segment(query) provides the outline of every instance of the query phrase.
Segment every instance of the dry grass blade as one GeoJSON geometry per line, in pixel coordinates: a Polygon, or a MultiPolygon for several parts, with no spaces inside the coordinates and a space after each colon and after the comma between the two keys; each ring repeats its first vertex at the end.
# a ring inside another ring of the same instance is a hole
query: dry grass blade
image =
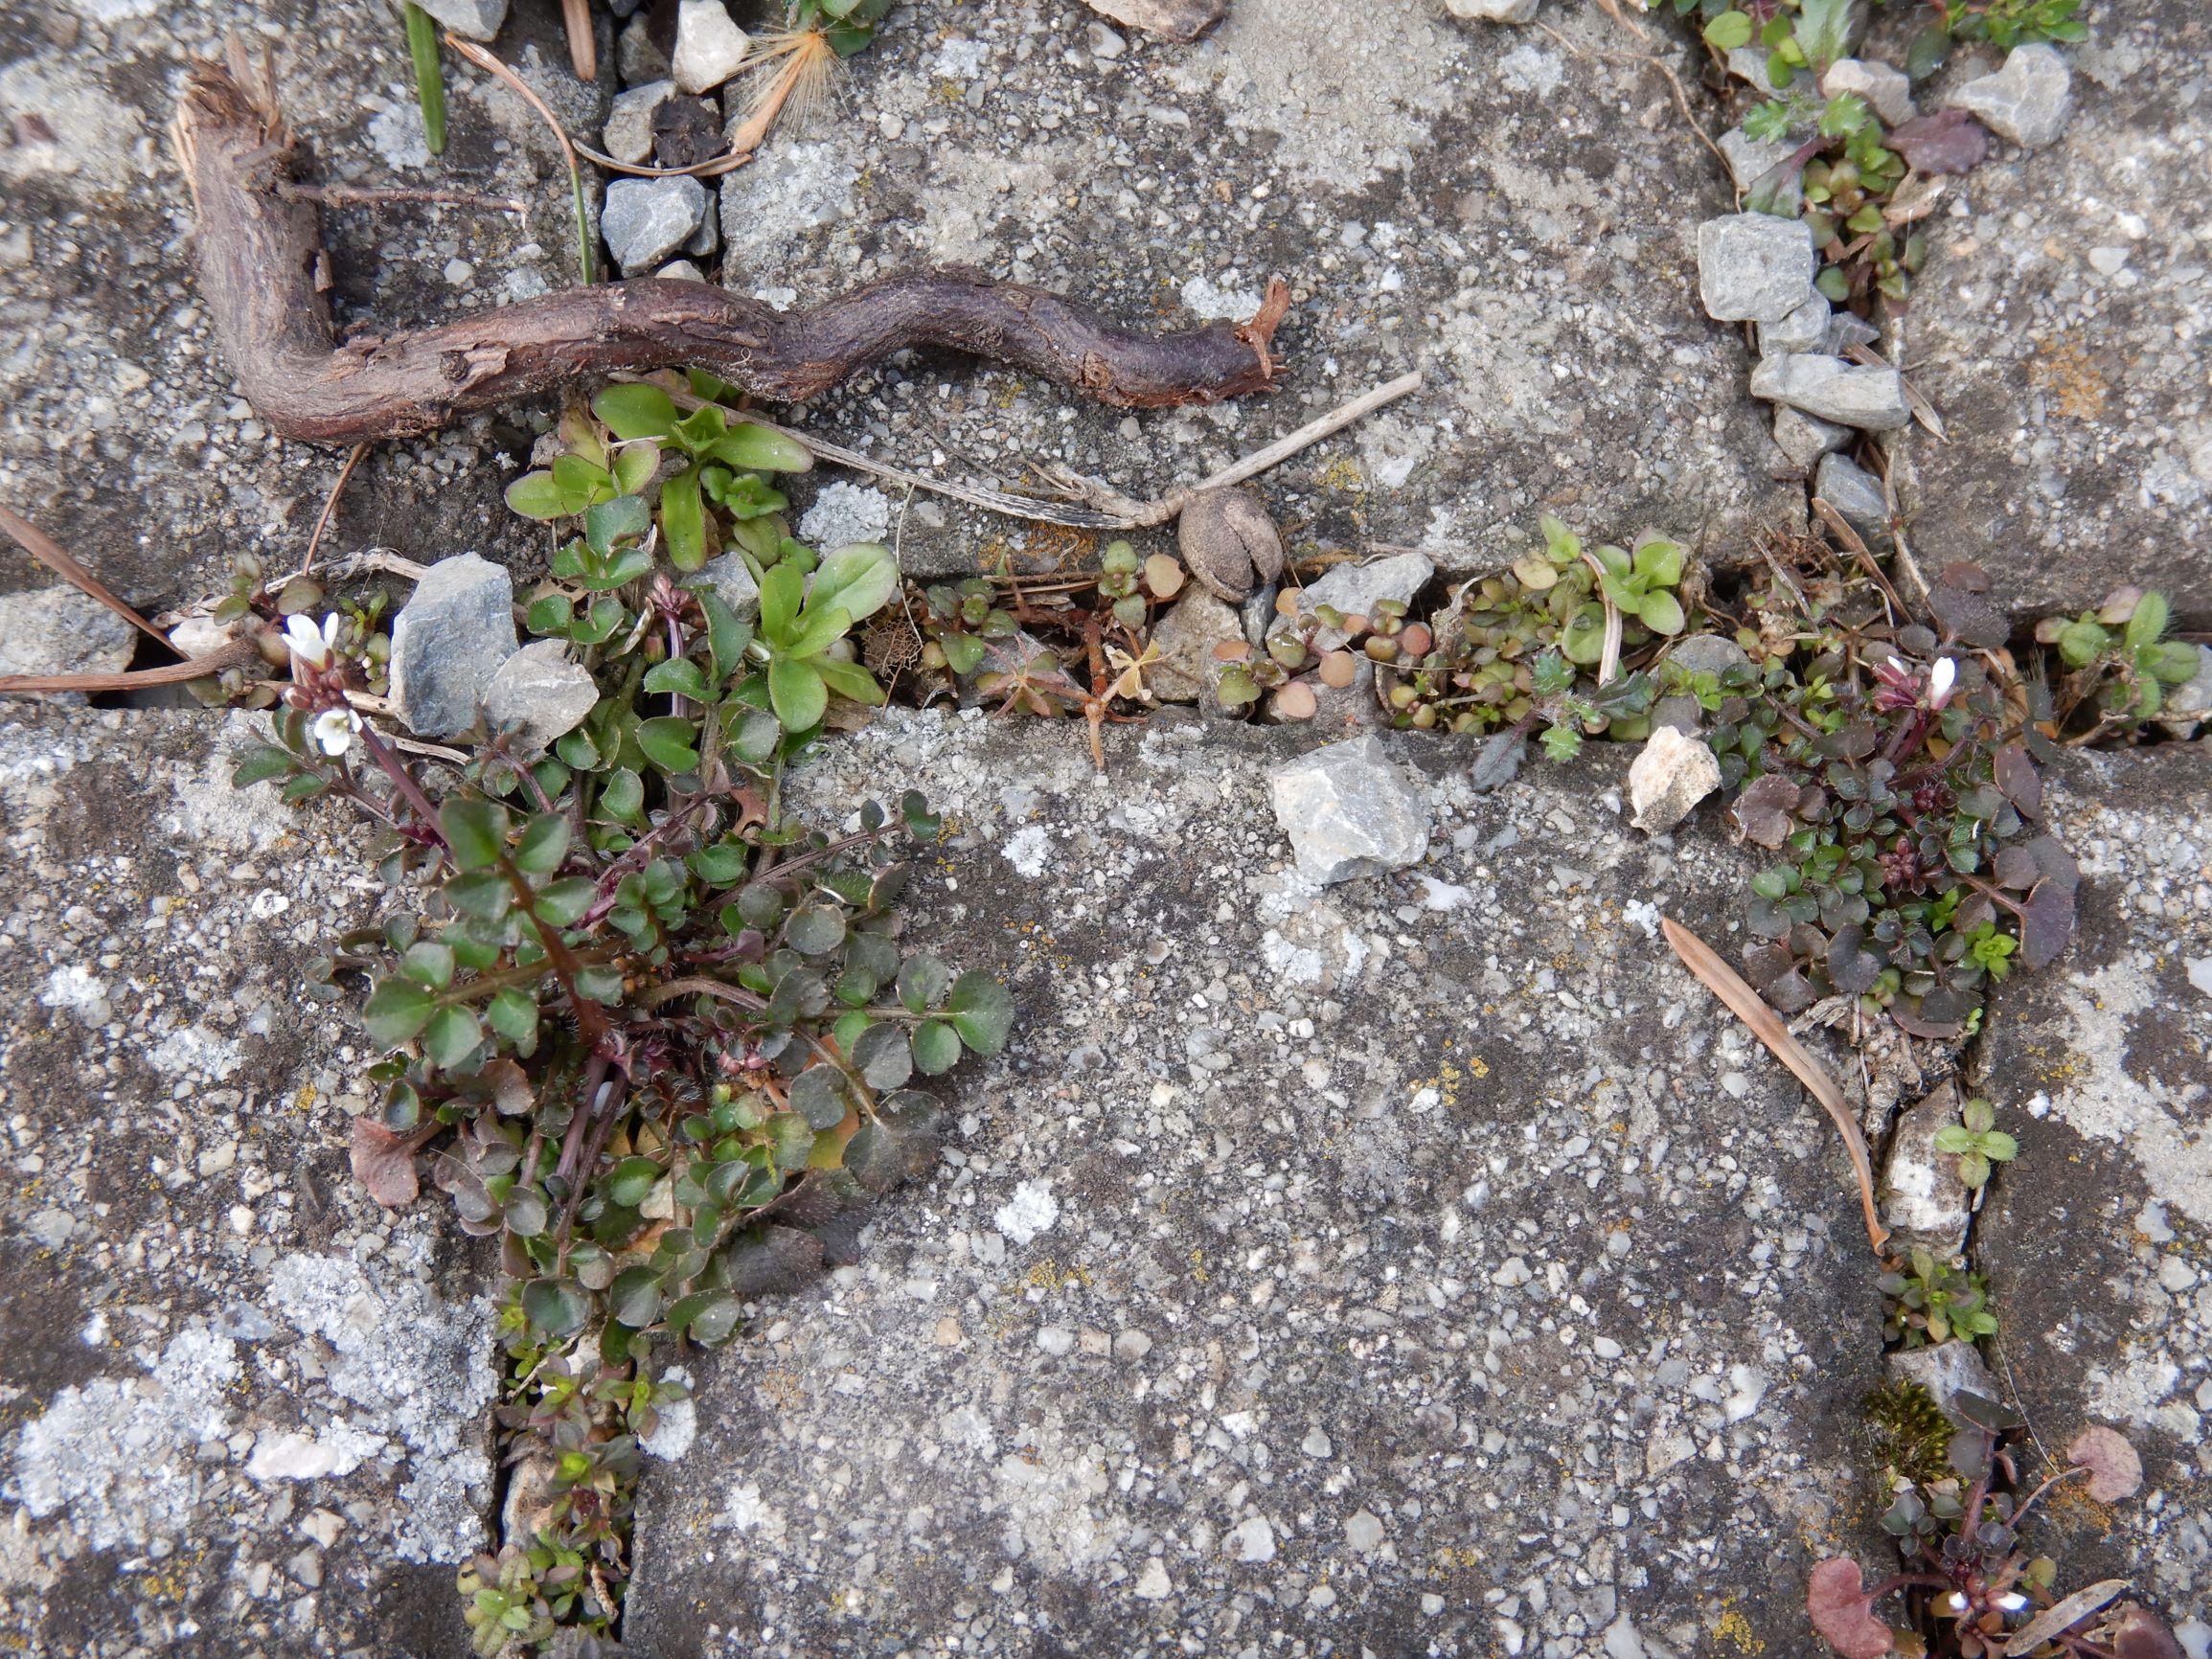
{"type": "Polygon", "coordinates": [[[163,634],[57,543],[12,511],[0,506],[0,532],[5,532],[35,558],[150,637],[167,647],[169,642],[163,634]]]}
{"type": "Polygon", "coordinates": [[[1871,1161],[1865,1140],[1837,1084],[1819,1062],[1795,1040],[1780,1018],[1736,972],[1696,934],[1668,917],[1661,921],[1668,942],[1690,971],[1713,991],[1800,1080],[1829,1114],[1842,1136],[1859,1183],[1864,1218],[1873,1249],[1881,1253],[1889,1235],[1879,1219],[1871,1161]]]}
{"type": "MultiPolygon", "coordinates": [[[[1941,414],[1900,369],[1900,379],[1914,418],[1939,441],[1948,443],[1948,431],[1941,414]]],[[[1888,369],[1897,367],[1865,345],[1852,345],[1848,353],[1852,360],[1863,366],[1888,369]]]]}
{"type": "Polygon", "coordinates": [[[587,287],[597,280],[591,246],[592,237],[577,147],[555,113],[522,77],[486,49],[448,31],[444,35],[445,43],[467,60],[494,77],[519,96],[541,117],[562,149],[571,178],[573,210],[576,223],[581,277],[587,287]]]}
{"type": "MultiPolygon", "coordinates": [[[[1851,553],[1862,571],[1877,583],[1893,609],[1893,617],[1907,617],[1911,614],[1881,567],[1864,539],[1835,507],[1823,497],[1816,494],[1812,498],[1812,507],[1835,537],[1851,553]]],[[[1806,609],[1800,594],[1800,611],[1806,609]]]]}
{"type": "Polygon", "coordinates": [[[573,71],[578,79],[588,85],[597,79],[596,42],[588,0],[561,0],[573,71]]]}
{"type": "Polygon", "coordinates": [[[320,542],[332,517],[338,502],[348,481],[371,446],[364,441],[353,445],[327,498],[313,530],[299,574],[304,577],[312,571],[320,542]]]}
{"type": "Polygon", "coordinates": [[[0,694],[40,693],[110,693],[184,683],[216,676],[259,655],[252,641],[239,641],[209,655],[157,668],[108,673],[0,676],[0,694]]]}

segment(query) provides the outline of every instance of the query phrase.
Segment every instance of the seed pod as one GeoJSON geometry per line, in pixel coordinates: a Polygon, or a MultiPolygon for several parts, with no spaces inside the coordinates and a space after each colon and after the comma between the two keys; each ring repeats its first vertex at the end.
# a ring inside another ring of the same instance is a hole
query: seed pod
{"type": "Polygon", "coordinates": [[[1280,536],[1255,492],[1242,489],[1209,489],[1195,495],[1180,514],[1179,540],[1181,555],[1195,576],[1217,596],[1232,603],[1240,603],[1255,585],[1255,570],[1259,580],[1272,581],[1282,573],[1284,556],[1280,536]]]}

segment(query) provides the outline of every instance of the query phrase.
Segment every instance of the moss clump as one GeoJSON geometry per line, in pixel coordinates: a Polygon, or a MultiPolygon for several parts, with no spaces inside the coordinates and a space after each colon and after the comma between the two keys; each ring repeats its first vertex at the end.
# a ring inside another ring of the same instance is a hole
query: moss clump
{"type": "Polygon", "coordinates": [[[1927,1390],[1918,1382],[1906,1381],[1879,1387],[1868,1394],[1863,1407],[1867,1420],[1880,1433],[1890,1478],[1902,1477],[1926,1486],[1940,1481],[1951,1473],[1948,1451],[1955,1429],[1927,1390]]]}

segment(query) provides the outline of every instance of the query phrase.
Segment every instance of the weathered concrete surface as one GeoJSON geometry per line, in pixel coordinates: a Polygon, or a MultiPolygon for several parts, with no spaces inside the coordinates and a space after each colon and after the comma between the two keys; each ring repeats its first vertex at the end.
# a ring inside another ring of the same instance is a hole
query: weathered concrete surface
{"type": "MultiPolygon", "coordinates": [[[[731,286],[810,303],[883,271],[935,260],[1075,292],[1127,320],[1165,327],[1251,310],[1272,273],[1294,286],[1279,392],[1210,411],[1123,414],[1061,390],[931,353],[870,374],[808,415],[825,430],[943,477],[1031,485],[1030,463],[1064,462],[1145,493],[1185,483],[1409,366],[1429,372],[1423,393],[1272,474],[1264,489],[1301,556],[1379,540],[1428,546],[1454,571],[1510,560],[1548,505],[1589,533],[1623,537],[1649,524],[1724,555],[1745,524],[1789,517],[1802,503],[1767,475],[1781,460],[1743,385],[1743,346],[1696,301],[1694,224],[1733,205],[1653,70],[1637,67],[1602,13],[1562,12],[1551,34],[1447,20],[1415,0],[1386,0],[1351,30],[1327,0],[1246,0],[1195,48],[1131,36],[1118,57],[1095,56],[1082,5],[921,0],[895,9],[877,46],[851,62],[832,118],[785,134],[721,189],[731,286]]],[[[399,29],[382,0],[63,7],[0,0],[0,116],[41,119],[59,140],[0,150],[0,323],[17,342],[0,355],[0,490],[132,598],[153,605],[218,589],[237,551],[295,559],[340,457],[274,442],[237,392],[195,300],[187,195],[161,135],[185,67],[238,27],[275,45],[281,91],[322,176],[344,184],[461,187],[526,199],[531,217],[410,203],[330,210],[340,321],[384,330],[572,281],[565,174],[541,122],[496,83],[449,62],[450,148],[436,161],[422,148],[399,29]]],[[[529,571],[545,540],[498,503],[543,412],[517,408],[373,455],[351,488],[331,546],[387,545],[418,559],[473,546],[529,571]]],[[[1094,551],[1092,537],[1041,531],[922,497],[907,517],[904,547],[917,570],[965,569],[1008,554],[1040,566],[1094,551]]],[[[521,7],[495,42],[579,134],[595,134],[613,78],[595,94],[569,78],[552,9],[521,7]]],[[[30,566],[0,550],[0,580],[26,585],[30,566]]]]}
{"type": "Polygon", "coordinates": [[[2178,1620],[2212,1603],[2212,1484],[2206,1480],[2205,1414],[2212,1406],[2212,757],[2202,742],[2080,761],[2053,792],[2054,815],[2084,866],[2081,937],[2053,971],[2015,977],[1997,991],[1980,1054],[1980,1083],[2022,1149],[1998,1174],[1974,1234],[2003,1324],[1995,1347],[2041,1443],[2055,1457],[2091,1420],[2119,1428],[2139,1450],[2146,1473],[2143,1495],[2106,1509],[2062,1488],[2048,1511],[2058,1534],[2038,1546],[2064,1563],[2069,1583],[2127,1576],[2178,1620]]]}
{"type": "Polygon", "coordinates": [[[0,1647],[35,1654],[460,1654],[466,1648],[449,1564],[477,1543],[490,1483],[486,1415],[495,1378],[485,1266],[430,1203],[396,1217],[368,1203],[348,1175],[346,1112],[360,1109],[364,1054],[353,1015],[301,994],[303,961],[376,910],[374,884],[338,814],[294,815],[268,790],[232,791],[221,716],[50,709],[0,699],[0,1116],[9,1177],[0,1206],[0,1647]]]}
{"type": "MultiPolygon", "coordinates": [[[[311,178],[343,185],[454,188],[525,199],[531,216],[398,202],[325,209],[339,323],[384,330],[545,291],[576,280],[567,172],[550,132],[519,98],[447,56],[448,149],[434,160],[423,143],[402,28],[388,0],[0,0],[0,127],[25,133],[34,117],[56,139],[0,147],[0,497],[64,544],[128,599],[148,608],[224,591],[234,557],[258,551],[274,572],[295,568],[344,453],[276,442],[241,397],[200,305],[193,265],[191,201],[165,135],[188,68],[219,53],[226,31],[271,48],[285,113],[311,158],[311,178]]],[[[422,560],[467,546],[521,563],[545,555],[543,534],[506,511],[499,492],[531,448],[522,411],[376,451],[357,471],[325,545],[339,551],[379,544],[422,560]]],[[[579,132],[591,128],[604,101],[570,76],[557,8],[517,7],[496,48],[579,132]]],[[[0,589],[45,585],[51,579],[10,543],[0,545],[0,589]]]]}
{"type": "MultiPolygon", "coordinates": [[[[866,115],[777,139],[721,188],[731,287],[812,304],[860,279],[919,261],[955,261],[1084,296],[1121,317],[1171,327],[1255,309],[1268,275],[1287,279],[1296,301],[1279,340],[1288,359],[1276,394],[1206,411],[1122,414],[1060,389],[929,353],[819,399],[810,418],[824,430],[935,475],[1035,488],[1030,464],[1064,463],[1144,495],[1193,480],[1409,367],[1428,372],[1422,393],[1269,474],[1260,486],[1298,557],[1378,539],[1430,549],[1448,569],[1494,568],[1528,543],[1547,504],[1587,532],[1619,537],[1652,523],[1717,554],[1734,549],[1739,529],[1803,511],[1767,474],[1780,458],[1743,385],[1747,360],[1735,331],[1706,319],[1697,298],[1695,224],[1734,205],[1718,170],[1682,125],[1662,76],[1635,64],[1617,27],[1585,6],[1546,16],[1553,34],[1447,20],[1423,0],[1380,0],[1351,20],[1334,0],[1243,0],[1195,48],[1130,35],[1120,57],[1095,57],[1085,35],[1094,14],[1070,0],[924,1],[895,10],[877,46],[854,60],[846,97],[866,115]]],[[[1093,542],[918,497],[904,528],[910,564],[946,571],[1006,553],[1041,567],[1095,552],[1093,542]]],[[[1692,80],[1689,55],[1654,40],[1692,80]]]]}
{"type": "Polygon", "coordinates": [[[881,1206],[866,1261],[813,1292],[761,1305],[748,1335],[704,1367],[691,1456],[649,1470],[626,1638],[659,1658],[941,1650],[1028,1655],[1187,1650],[1404,1654],[1803,1652],[1807,1562],[1865,1534],[1857,1401],[1879,1375],[1878,1298],[1840,1149],[1799,1091],[1650,937],[1660,907],[1721,939],[1750,866],[1702,826],[1676,844],[1650,841],[1616,818],[1625,754],[1607,754],[1484,799],[1466,792],[1464,743],[1394,740],[1432,776],[1438,836],[1425,865],[1319,894],[1300,882],[1266,806],[1266,771],[1308,738],[1165,721],[1111,741],[1111,780],[1095,780],[1074,726],[1013,728],[895,712],[800,776],[800,792],[843,813],[868,793],[923,785],[959,831],[924,879],[911,929],[1007,976],[1024,1012],[1008,1058],[953,1077],[954,1151],[938,1176],[881,1206]]]}
{"type": "Polygon", "coordinates": [[[1916,386],[1944,413],[1951,441],[1943,444],[1917,428],[1904,438],[1899,486],[1916,551],[1932,565],[1965,557],[1983,561],[2009,604],[2041,612],[2087,608],[2124,580],[2166,587],[2182,615],[2212,621],[2212,410],[2204,360],[2212,328],[2212,210],[2198,183],[2212,161],[2212,104],[2201,78],[2172,71],[2212,54],[2212,15],[2192,0],[2116,0],[2087,10],[2091,40],[2071,50],[2075,113],[2059,142],[2033,153],[2000,144],[1989,163],[1951,186],[1950,205],[1930,222],[1930,256],[1904,329],[1916,386]]]}

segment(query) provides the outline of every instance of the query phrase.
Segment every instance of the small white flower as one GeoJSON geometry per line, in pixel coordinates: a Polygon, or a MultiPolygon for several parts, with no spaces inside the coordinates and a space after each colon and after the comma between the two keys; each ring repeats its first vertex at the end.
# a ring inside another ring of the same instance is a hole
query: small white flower
{"type": "Polygon", "coordinates": [[[311,729],[314,739],[323,752],[333,757],[344,754],[350,746],[354,734],[360,730],[362,723],[358,715],[349,708],[332,708],[315,716],[311,729]]]}
{"type": "Polygon", "coordinates": [[[1955,680],[1956,667],[1952,659],[1946,657],[1940,659],[1934,664],[1929,676],[1929,699],[1931,708],[1940,711],[1949,700],[1955,680]]]}
{"type": "Polygon", "coordinates": [[[303,615],[295,614],[285,620],[285,639],[290,651],[297,660],[311,669],[319,670],[329,667],[342,624],[339,617],[334,613],[327,615],[319,628],[313,621],[303,615]]]}

